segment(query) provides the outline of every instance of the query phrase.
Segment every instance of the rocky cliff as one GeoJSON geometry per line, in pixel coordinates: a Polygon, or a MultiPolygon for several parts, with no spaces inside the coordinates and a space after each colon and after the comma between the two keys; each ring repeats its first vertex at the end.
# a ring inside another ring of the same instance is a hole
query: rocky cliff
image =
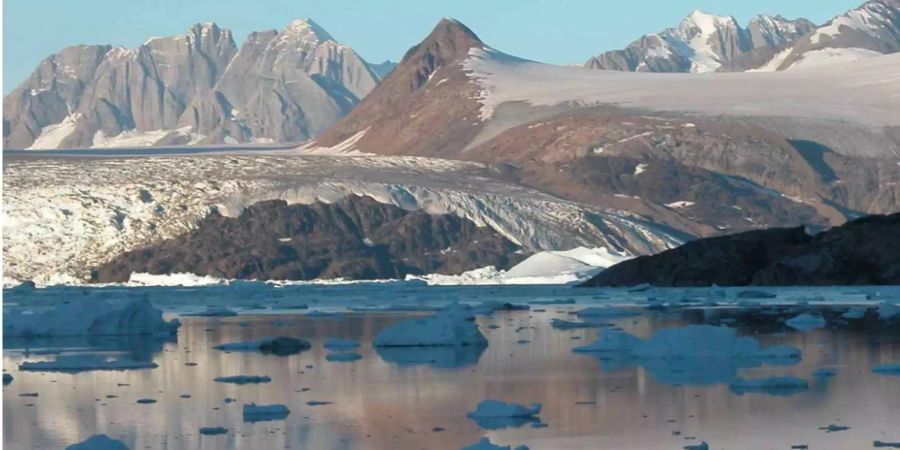
{"type": "Polygon", "coordinates": [[[587,282],[583,286],[628,286],[648,283],[657,286],[707,286],[715,284],[721,286],[764,285],[883,285],[900,283],[900,213],[887,216],[868,216],[815,235],[808,234],[803,228],[771,229],[697,240],[655,255],[641,257],[615,265],[587,282]]]}

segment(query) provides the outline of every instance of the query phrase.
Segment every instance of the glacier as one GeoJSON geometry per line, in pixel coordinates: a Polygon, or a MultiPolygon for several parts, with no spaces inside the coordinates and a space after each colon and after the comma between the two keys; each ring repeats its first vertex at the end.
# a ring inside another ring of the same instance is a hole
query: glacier
{"type": "Polygon", "coordinates": [[[348,195],[363,195],[410,210],[421,209],[432,214],[454,214],[492,228],[530,252],[561,250],[581,247],[608,248],[624,257],[652,253],[682,244],[684,236],[626,211],[594,209],[498,179],[491,165],[412,157],[333,156],[303,155],[293,151],[250,152],[209,155],[160,155],[140,157],[103,157],[101,152],[85,157],[6,157],[3,181],[4,285],[32,279],[38,285],[79,284],[90,278],[90,269],[121,253],[188,232],[214,209],[225,216],[237,216],[245,207],[264,200],[284,200],[290,203],[334,202],[348,195]]]}

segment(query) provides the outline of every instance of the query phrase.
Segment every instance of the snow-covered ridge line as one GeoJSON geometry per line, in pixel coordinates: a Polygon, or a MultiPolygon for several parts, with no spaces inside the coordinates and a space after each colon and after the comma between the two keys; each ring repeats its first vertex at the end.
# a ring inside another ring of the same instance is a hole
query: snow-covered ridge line
{"type": "Polygon", "coordinates": [[[267,200],[284,200],[290,203],[334,202],[348,195],[363,195],[410,210],[421,209],[432,214],[456,214],[482,226],[489,226],[532,251],[575,248],[580,246],[616,248],[628,254],[644,254],[658,251],[681,244],[678,238],[630,213],[595,210],[529,189],[493,179],[490,169],[480,164],[407,157],[349,157],[303,156],[194,155],[133,158],[43,158],[6,161],[4,172],[4,283],[30,279],[39,284],[78,284],[88,277],[90,269],[121,253],[187,232],[214,209],[225,215],[238,216],[248,205],[267,200]]]}
{"type": "Polygon", "coordinates": [[[482,88],[479,97],[482,121],[490,119],[497,107],[504,103],[520,101],[536,106],[573,105],[577,106],[610,105],[709,115],[725,115],[759,117],[789,117],[803,119],[847,122],[871,127],[900,125],[900,110],[893,99],[900,95],[900,73],[895,69],[900,62],[900,54],[878,56],[850,64],[832,65],[829,71],[805,70],[778,72],[686,74],[682,73],[651,73],[606,71],[546,64],[520,59],[489,48],[473,48],[462,65],[468,76],[482,88]]]}

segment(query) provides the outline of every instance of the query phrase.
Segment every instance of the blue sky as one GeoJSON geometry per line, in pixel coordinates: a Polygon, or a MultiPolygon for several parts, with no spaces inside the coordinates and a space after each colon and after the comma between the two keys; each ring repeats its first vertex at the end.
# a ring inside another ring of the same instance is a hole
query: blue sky
{"type": "Polygon", "coordinates": [[[791,18],[802,16],[820,23],[861,4],[863,0],[486,0],[242,0],[5,0],[3,4],[3,90],[6,94],[27,77],[40,60],[66,46],[80,44],[111,44],[132,47],[139,45],[148,37],[183,33],[192,23],[212,21],[232,30],[238,43],[251,31],[282,27],[295,18],[312,18],[338,40],[354,48],[368,61],[398,60],[408,48],[420,41],[443,16],[453,17],[468,25],[488,44],[521,57],[559,64],[580,63],[601,51],[622,47],[642,34],[672,26],[694,9],[736,17],[742,24],[758,13],[781,14],[791,18]]]}

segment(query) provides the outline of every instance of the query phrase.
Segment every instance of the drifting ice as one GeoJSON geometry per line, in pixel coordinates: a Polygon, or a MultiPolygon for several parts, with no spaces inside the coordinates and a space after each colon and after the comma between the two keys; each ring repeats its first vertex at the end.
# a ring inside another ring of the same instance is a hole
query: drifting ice
{"type": "Polygon", "coordinates": [[[377,347],[405,347],[428,346],[486,346],[488,342],[474,321],[474,314],[471,307],[458,304],[448,306],[435,315],[422,318],[411,319],[400,322],[379,332],[374,341],[373,345],[377,347]]]}
{"type": "Polygon", "coordinates": [[[61,302],[51,309],[44,311],[25,311],[18,309],[4,309],[3,326],[3,335],[7,337],[52,336],[80,336],[127,335],[171,335],[176,333],[180,324],[177,320],[165,321],[160,310],[152,306],[147,299],[139,299],[126,303],[84,299],[77,299],[66,302],[61,302]]]}

